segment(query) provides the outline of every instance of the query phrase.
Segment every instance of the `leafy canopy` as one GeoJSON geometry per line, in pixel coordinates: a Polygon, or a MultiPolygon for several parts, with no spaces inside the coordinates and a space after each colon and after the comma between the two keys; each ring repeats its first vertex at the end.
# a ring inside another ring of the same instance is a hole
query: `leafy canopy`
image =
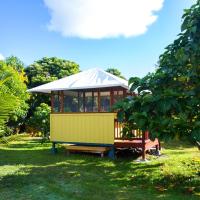
{"type": "Polygon", "coordinates": [[[24,64],[18,57],[14,56],[9,56],[11,57],[7,57],[5,61],[7,65],[11,66],[16,70],[19,72],[25,71],[24,70],[24,64]]]}
{"type": "Polygon", "coordinates": [[[36,61],[25,69],[26,73],[28,77],[29,82],[28,83],[28,87],[30,88],[56,80],[79,72],[79,66],[77,63],[63,59],[57,58],[58,57],[53,57],[47,58],[49,57],[45,57],[40,60],[36,61]]]}

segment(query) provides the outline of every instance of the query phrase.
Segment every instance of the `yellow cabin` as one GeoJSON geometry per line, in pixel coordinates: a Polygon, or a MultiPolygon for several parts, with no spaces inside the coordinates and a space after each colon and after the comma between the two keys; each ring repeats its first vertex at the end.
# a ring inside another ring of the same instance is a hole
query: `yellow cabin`
{"type": "MultiPolygon", "coordinates": [[[[109,156],[113,158],[114,156],[114,147],[126,147],[125,143],[122,143],[121,136],[121,129],[122,129],[116,119],[116,113],[112,111],[113,104],[127,96],[128,92],[128,81],[115,76],[100,69],[95,68],[54,81],[34,88],[29,90],[31,92],[38,92],[49,93],[51,96],[51,105],[52,111],[50,117],[50,139],[53,145],[52,150],[56,151],[55,145],[58,143],[62,143],[95,147],[110,147],[109,156]]],[[[140,134],[141,147],[145,147],[143,143],[148,139],[148,135],[143,134],[143,138],[140,134]]],[[[133,141],[132,143],[128,142],[133,146],[133,141]]],[[[137,144],[139,140],[135,143],[137,144]]]]}
{"type": "Polygon", "coordinates": [[[126,96],[128,89],[128,84],[127,80],[122,79],[100,69],[95,68],[58,80],[37,87],[29,90],[31,92],[42,92],[51,94],[51,105],[52,111],[50,117],[50,139],[53,143],[54,148],[56,143],[66,143],[84,145],[113,147],[115,136],[115,125],[116,113],[112,111],[112,105],[119,100],[126,96]]]}

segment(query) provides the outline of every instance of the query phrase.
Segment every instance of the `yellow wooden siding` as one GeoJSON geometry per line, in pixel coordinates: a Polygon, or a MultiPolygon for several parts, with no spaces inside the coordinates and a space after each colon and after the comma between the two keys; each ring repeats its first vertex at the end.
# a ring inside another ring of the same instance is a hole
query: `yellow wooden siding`
{"type": "Polygon", "coordinates": [[[107,144],[114,144],[114,119],[117,115],[114,113],[75,113],[71,114],[51,114],[50,117],[50,133],[51,141],[70,142],[94,143],[107,144]]]}

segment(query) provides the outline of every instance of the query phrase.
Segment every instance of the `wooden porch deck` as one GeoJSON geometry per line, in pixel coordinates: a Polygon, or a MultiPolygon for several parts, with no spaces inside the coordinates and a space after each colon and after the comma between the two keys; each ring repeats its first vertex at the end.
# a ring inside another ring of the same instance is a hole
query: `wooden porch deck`
{"type": "Polygon", "coordinates": [[[156,137],[154,141],[150,140],[148,131],[143,132],[139,130],[134,130],[132,131],[133,135],[131,138],[126,139],[122,137],[122,134],[123,124],[118,122],[119,121],[115,120],[115,137],[114,144],[115,148],[138,148],[142,150],[142,157],[145,161],[146,157],[146,151],[152,148],[156,148],[156,151],[159,151],[161,148],[159,140],[156,137]]]}

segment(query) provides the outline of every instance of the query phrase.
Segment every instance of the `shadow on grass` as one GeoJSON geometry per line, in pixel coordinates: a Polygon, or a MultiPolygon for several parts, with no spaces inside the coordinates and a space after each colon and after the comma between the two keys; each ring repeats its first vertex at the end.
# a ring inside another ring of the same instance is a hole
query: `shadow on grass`
{"type": "MultiPolygon", "coordinates": [[[[159,177],[161,173],[154,179],[151,177],[161,169],[164,163],[147,164],[145,163],[134,163],[132,159],[128,155],[126,160],[121,158],[114,161],[104,158],[103,159],[98,156],[82,154],[72,154],[68,157],[60,147],[58,154],[54,155],[50,153],[50,144],[47,143],[42,145],[38,140],[32,140],[25,143],[10,144],[7,148],[0,148],[0,166],[4,166],[8,165],[16,167],[16,172],[5,175],[0,177],[1,190],[8,195],[12,189],[14,194],[13,197],[20,199],[21,197],[21,193],[15,191],[21,191],[27,196],[32,195],[35,197],[29,199],[36,199],[42,195],[43,199],[59,199],[58,196],[61,199],[99,199],[134,199],[150,199],[162,199],[164,195],[165,199],[183,199],[182,193],[174,194],[178,191],[166,192],[157,192],[154,188],[156,184],[162,184],[164,187],[171,183],[170,177],[163,176],[159,177]],[[51,194],[53,197],[47,196],[51,194]]],[[[172,181],[180,182],[179,179],[183,182],[186,181],[186,177],[178,177],[178,179],[172,181]]]]}
{"type": "MultiPolygon", "coordinates": [[[[28,195],[32,194],[36,198],[38,196],[50,199],[49,194],[54,194],[59,199],[79,199],[83,200],[94,199],[134,199],[150,199],[163,199],[163,195],[167,199],[180,199],[181,195],[169,192],[156,192],[154,186],[149,184],[148,178],[138,174],[138,170],[144,170],[149,172],[153,172],[157,168],[161,166],[161,164],[157,164],[149,166],[137,164],[133,165],[128,162],[112,162],[104,159],[105,164],[102,160],[95,158],[91,159],[86,156],[81,158],[78,156],[70,156],[69,159],[63,159],[62,162],[48,161],[49,165],[25,167],[21,167],[16,174],[7,175],[1,178],[0,181],[1,189],[5,191],[21,191],[28,195]],[[133,175],[137,175],[137,180],[135,181],[133,175]],[[28,185],[33,190],[27,189],[28,185]]],[[[21,194],[17,194],[19,199],[21,194]]]]}

